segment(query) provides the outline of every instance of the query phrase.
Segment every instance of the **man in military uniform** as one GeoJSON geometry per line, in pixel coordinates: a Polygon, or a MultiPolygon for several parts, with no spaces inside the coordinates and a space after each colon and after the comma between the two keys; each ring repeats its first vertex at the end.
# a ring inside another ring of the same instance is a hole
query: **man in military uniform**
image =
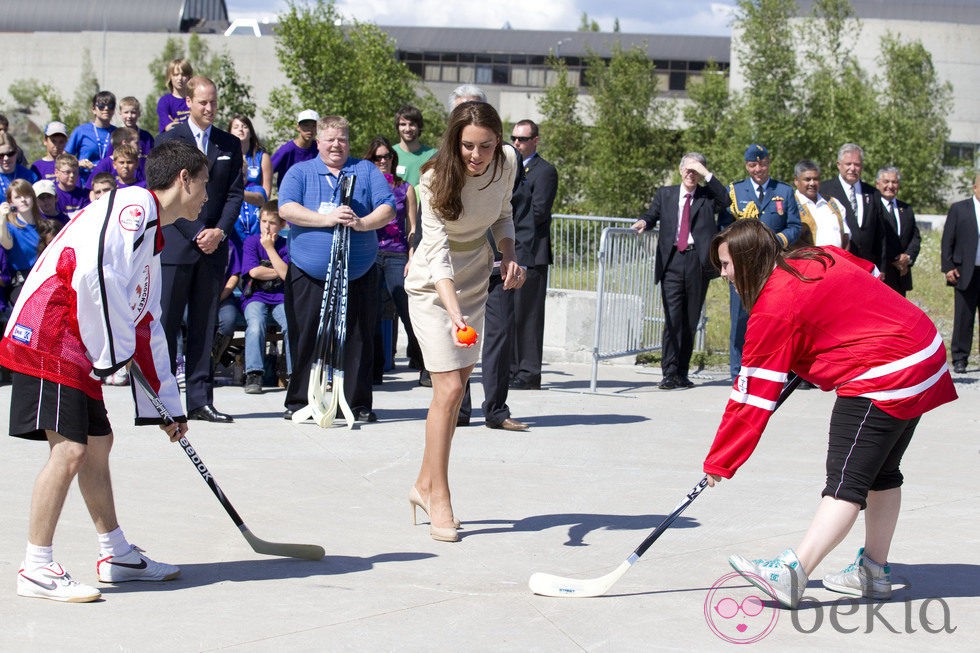
{"type": "MultiPolygon", "coordinates": [[[[744,153],[745,167],[750,177],[729,185],[730,213],[720,219],[720,227],[724,228],[735,219],[759,219],[775,233],[784,247],[789,247],[799,238],[802,228],[798,205],[795,198],[793,188],[787,184],[770,178],[770,154],[763,145],[751,144],[744,153]]],[[[732,285],[730,291],[730,372],[733,379],[737,376],[741,367],[741,356],[748,314],[732,285]]]]}

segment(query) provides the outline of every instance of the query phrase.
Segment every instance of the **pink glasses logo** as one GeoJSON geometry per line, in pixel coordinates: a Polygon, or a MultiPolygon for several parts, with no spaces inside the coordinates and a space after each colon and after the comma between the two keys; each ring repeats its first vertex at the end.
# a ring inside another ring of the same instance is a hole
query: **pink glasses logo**
{"type": "MultiPolygon", "coordinates": [[[[757,588],[747,584],[745,579],[737,573],[733,572],[722,577],[713,584],[705,600],[704,607],[705,618],[709,628],[720,638],[732,644],[751,644],[759,641],[768,635],[775,628],[780,612],[773,602],[766,603],[757,588]]],[[[765,584],[764,580],[757,577],[758,581],[765,584]]]]}

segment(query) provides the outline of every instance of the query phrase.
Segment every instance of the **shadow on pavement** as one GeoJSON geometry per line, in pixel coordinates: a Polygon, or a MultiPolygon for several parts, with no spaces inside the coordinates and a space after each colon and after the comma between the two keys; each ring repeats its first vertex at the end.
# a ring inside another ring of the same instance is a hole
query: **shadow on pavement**
{"type": "MultiPolygon", "coordinates": [[[[466,521],[460,533],[461,539],[479,535],[530,531],[538,532],[557,527],[568,526],[568,538],[562,545],[567,546],[589,546],[584,540],[590,533],[599,529],[642,531],[655,529],[667,515],[626,515],[567,513],[532,516],[515,521],[499,520],[466,521]],[[487,528],[473,529],[476,525],[487,525],[487,528]]],[[[696,519],[681,516],[672,524],[670,528],[694,528],[700,525],[696,519]]]]}

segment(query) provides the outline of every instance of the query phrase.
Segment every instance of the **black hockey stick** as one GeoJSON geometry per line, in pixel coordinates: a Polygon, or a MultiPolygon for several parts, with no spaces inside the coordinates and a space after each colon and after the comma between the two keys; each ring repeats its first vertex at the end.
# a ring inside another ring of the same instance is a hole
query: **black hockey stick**
{"type": "MultiPolygon", "coordinates": [[[[613,571],[601,577],[592,579],[574,579],[538,572],[532,575],[529,580],[529,588],[536,594],[545,596],[582,598],[599,596],[607,592],[673,523],[683,512],[701,493],[707,485],[708,479],[706,474],[678,506],[649,534],[623,563],[613,571]]],[[[799,376],[791,372],[788,377],[773,410],[777,409],[796,388],[802,380],[799,376]]]]}
{"type": "MultiPolygon", "coordinates": [[[[316,545],[269,542],[256,537],[245,524],[201,459],[186,437],[181,437],[178,442],[226,511],[254,551],[260,554],[318,560],[322,559],[326,553],[322,546],[316,545]]],[[[131,364],[130,369],[130,376],[143,390],[166,424],[173,424],[174,420],[157,393],[153,389],[142,372],[136,364],[131,364]]]]}

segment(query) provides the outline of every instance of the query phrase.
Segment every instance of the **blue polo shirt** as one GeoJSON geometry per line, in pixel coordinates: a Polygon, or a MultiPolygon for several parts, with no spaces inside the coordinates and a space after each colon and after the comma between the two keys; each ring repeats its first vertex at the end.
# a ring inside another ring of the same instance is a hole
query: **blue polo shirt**
{"type": "MultiPolygon", "coordinates": [[[[280,187],[278,198],[280,207],[290,202],[295,202],[310,210],[317,211],[323,202],[340,204],[340,179],[329,171],[322,159],[316,158],[293,165],[287,172],[280,187]]],[[[326,279],[329,266],[334,227],[313,228],[290,224],[288,241],[290,261],[307,274],[321,280],[326,279]]],[[[384,176],[372,162],[349,157],[342,168],[340,177],[356,175],[351,207],[358,216],[365,217],[383,204],[395,207],[394,196],[384,176]]],[[[359,232],[351,229],[348,276],[352,281],[366,274],[374,264],[377,252],[377,236],[375,231],[359,232]]]]}

